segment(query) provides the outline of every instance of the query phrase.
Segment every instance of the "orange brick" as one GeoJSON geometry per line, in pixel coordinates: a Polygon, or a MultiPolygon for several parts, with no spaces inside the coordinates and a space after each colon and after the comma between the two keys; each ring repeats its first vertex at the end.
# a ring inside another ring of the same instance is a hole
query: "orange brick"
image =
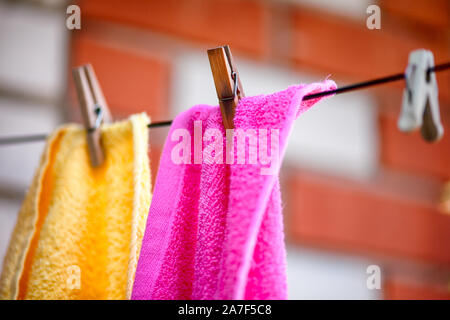
{"type": "Polygon", "coordinates": [[[284,182],[284,195],[287,204],[286,217],[286,227],[289,240],[304,244],[340,250],[346,250],[367,255],[377,255],[383,257],[400,258],[412,261],[431,263],[441,266],[450,267],[450,251],[445,249],[450,242],[450,216],[439,212],[436,208],[440,188],[440,184],[431,181],[401,175],[385,174],[368,183],[355,182],[319,175],[314,173],[289,171],[287,178],[284,182]]]}
{"type": "Polygon", "coordinates": [[[379,4],[381,8],[382,14],[387,14],[389,18],[393,20],[402,18],[416,24],[419,23],[431,26],[435,28],[450,28],[450,2],[447,0],[435,0],[431,1],[415,0],[399,0],[393,1],[385,0],[381,0],[379,4]]]}
{"type": "Polygon", "coordinates": [[[424,141],[419,132],[408,134],[399,131],[397,127],[397,121],[401,102],[400,97],[392,97],[379,101],[383,107],[379,117],[381,160],[384,165],[394,169],[418,173],[426,175],[431,175],[444,181],[450,178],[450,114],[448,106],[441,109],[441,116],[444,127],[444,136],[440,141],[431,144],[424,141]]]}
{"type": "Polygon", "coordinates": [[[400,277],[390,277],[383,283],[383,295],[385,299],[394,300],[450,300],[450,278],[442,279],[442,283],[432,283],[419,281],[412,279],[403,279],[400,277]]]}
{"type": "Polygon", "coordinates": [[[157,175],[162,151],[162,146],[156,145],[150,143],[149,154],[150,163],[151,175],[151,184],[152,190],[153,190],[157,175]]]}
{"type": "Polygon", "coordinates": [[[166,0],[162,1],[132,0],[125,1],[115,0],[87,0],[79,2],[83,15],[91,19],[107,20],[145,28],[187,39],[203,42],[210,46],[229,44],[233,50],[241,50],[255,56],[260,56],[265,52],[267,45],[265,4],[261,2],[249,0],[210,0],[206,1],[200,0],[166,0]]]}
{"type": "Polygon", "coordinates": [[[134,50],[116,43],[104,42],[100,37],[93,37],[86,33],[82,33],[72,40],[72,58],[71,63],[72,67],[87,63],[92,64],[113,114],[123,116],[132,113],[145,111],[155,120],[168,117],[168,97],[170,64],[162,58],[143,51],[134,50]]]}

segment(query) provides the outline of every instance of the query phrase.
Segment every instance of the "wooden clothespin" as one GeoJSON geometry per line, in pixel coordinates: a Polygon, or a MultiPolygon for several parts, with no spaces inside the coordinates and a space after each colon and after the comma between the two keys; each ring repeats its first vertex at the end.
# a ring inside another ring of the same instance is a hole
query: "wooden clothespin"
{"type": "Polygon", "coordinates": [[[102,164],[105,156],[102,148],[100,126],[102,122],[107,123],[111,121],[111,115],[102,91],[92,67],[90,63],[73,69],[73,75],[82,115],[84,125],[86,129],[87,139],[89,152],[92,166],[96,167],[102,164]]]}
{"type": "Polygon", "coordinates": [[[245,96],[243,90],[238,72],[233,62],[233,59],[228,45],[207,50],[208,55],[221,110],[224,125],[225,129],[233,129],[235,125],[233,121],[237,104],[238,106],[239,99],[245,96]]]}
{"type": "Polygon", "coordinates": [[[414,131],[420,128],[422,136],[426,141],[431,142],[439,140],[443,134],[443,127],[441,123],[438,96],[438,87],[435,74],[432,69],[434,66],[434,59],[433,54],[430,50],[419,49],[411,52],[409,56],[409,62],[405,73],[406,87],[403,94],[402,108],[398,123],[399,130],[406,132],[414,131]]]}

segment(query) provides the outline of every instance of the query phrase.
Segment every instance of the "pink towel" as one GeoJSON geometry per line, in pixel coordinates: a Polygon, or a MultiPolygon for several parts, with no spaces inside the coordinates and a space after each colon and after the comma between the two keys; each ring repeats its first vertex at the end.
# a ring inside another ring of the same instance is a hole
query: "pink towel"
{"type": "Polygon", "coordinates": [[[132,299],[287,299],[286,260],[278,173],[294,120],[320,99],[301,102],[304,95],[336,88],[334,81],[328,80],[321,83],[292,86],[285,90],[274,94],[246,97],[240,100],[234,119],[235,131],[253,129],[267,144],[258,139],[257,149],[251,149],[256,140],[245,139],[245,155],[241,152],[235,138],[235,151],[227,161],[226,140],[219,106],[198,105],[181,114],[174,120],[163,151],[135,278],[132,299]],[[269,162],[260,155],[278,151],[278,161],[269,162]],[[187,137],[190,144],[184,153],[179,150],[180,142],[187,137]],[[259,157],[256,164],[251,160],[256,150],[259,157]],[[203,159],[199,158],[198,150],[204,150],[203,159]],[[199,145],[203,135],[203,147],[199,145]],[[181,158],[186,163],[178,164],[181,158]],[[272,165],[273,171],[266,170],[272,165]]]}

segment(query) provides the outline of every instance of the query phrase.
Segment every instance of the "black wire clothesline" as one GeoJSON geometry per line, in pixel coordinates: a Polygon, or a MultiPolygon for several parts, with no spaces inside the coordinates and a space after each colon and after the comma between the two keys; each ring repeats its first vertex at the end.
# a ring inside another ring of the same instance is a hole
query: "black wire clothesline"
{"type": "MultiPolygon", "coordinates": [[[[405,79],[405,73],[399,73],[393,75],[366,81],[341,87],[333,90],[329,90],[304,96],[303,99],[304,101],[313,99],[329,95],[338,94],[361,89],[381,84],[400,80],[405,79]]],[[[33,135],[26,135],[20,136],[6,137],[0,138],[0,145],[4,145],[21,143],[28,142],[41,141],[46,139],[48,135],[46,134],[35,134],[33,135]]],[[[430,68],[427,71],[427,75],[432,72],[436,72],[443,71],[450,68],[450,62],[440,64],[430,68]]],[[[148,125],[148,128],[152,129],[153,128],[168,126],[172,124],[172,120],[168,120],[166,121],[155,122],[148,125]]]]}

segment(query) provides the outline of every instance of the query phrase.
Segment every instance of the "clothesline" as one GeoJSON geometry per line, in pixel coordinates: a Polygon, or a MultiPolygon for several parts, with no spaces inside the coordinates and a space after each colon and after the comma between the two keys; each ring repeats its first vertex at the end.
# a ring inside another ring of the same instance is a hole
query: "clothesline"
{"type": "MultiPolygon", "coordinates": [[[[391,75],[358,83],[353,84],[341,87],[333,90],[325,91],[317,93],[304,96],[303,99],[304,101],[313,99],[329,95],[345,93],[346,92],[354,91],[373,86],[391,82],[400,80],[405,79],[405,73],[400,73],[391,75]]],[[[7,137],[0,137],[0,145],[4,145],[21,143],[28,142],[41,141],[46,139],[48,135],[46,134],[36,134],[32,135],[28,135],[7,137]]],[[[428,69],[426,73],[434,72],[438,72],[450,69],[450,62],[439,64],[428,69]]],[[[172,125],[172,120],[165,121],[155,122],[148,125],[149,129],[172,125]]]]}

